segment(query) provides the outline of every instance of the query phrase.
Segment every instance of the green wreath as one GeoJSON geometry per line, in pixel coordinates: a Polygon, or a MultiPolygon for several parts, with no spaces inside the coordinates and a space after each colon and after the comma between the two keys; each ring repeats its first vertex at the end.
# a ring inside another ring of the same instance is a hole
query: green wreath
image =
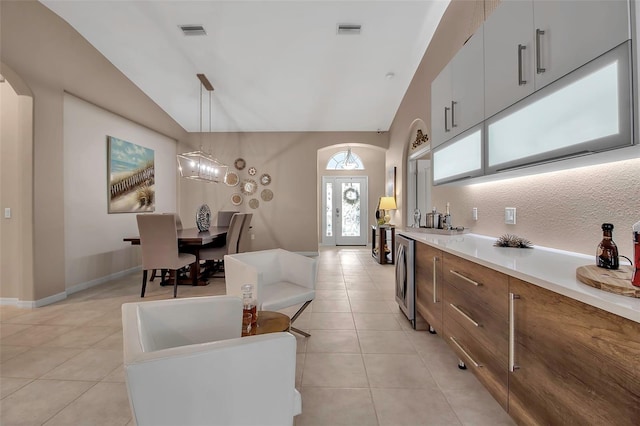
{"type": "Polygon", "coordinates": [[[354,188],[349,188],[344,191],[343,196],[343,201],[348,204],[353,205],[357,204],[359,201],[360,195],[358,191],[354,188]]]}

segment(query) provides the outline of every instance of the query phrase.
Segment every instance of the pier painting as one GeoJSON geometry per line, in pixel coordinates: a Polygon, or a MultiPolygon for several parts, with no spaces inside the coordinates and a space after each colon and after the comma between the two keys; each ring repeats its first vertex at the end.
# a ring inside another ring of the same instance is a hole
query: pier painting
{"type": "Polygon", "coordinates": [[[155,210],[154,151],[136,144],[113,137],[108,135],[108,213],[150,212],[155,210]]]}

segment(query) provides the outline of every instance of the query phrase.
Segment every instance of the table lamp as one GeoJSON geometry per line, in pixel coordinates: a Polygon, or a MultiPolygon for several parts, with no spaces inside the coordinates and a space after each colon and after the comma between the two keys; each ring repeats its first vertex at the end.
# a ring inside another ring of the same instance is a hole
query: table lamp
{"type": "Polygon", "coordinates": [[[379,209],[383,210],[385,211],[384,218],[384,224],[388,226],[390,219],[389,210],[393,210],[397,209],[396,200],[395,202],[395,197],[388,197],[382,196],[384,197],[380,197],[379,204],[379,209]]]}

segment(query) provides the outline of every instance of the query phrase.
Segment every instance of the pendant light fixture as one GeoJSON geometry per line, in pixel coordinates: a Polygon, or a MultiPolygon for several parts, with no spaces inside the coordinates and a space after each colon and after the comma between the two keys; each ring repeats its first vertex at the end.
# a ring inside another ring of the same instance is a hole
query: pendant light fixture
{"type": "Polygon", "coordinates": [[[348,147],[347,154],[345,158],[343,163],[342,168],[350,170],[354,169],[358,166],[357,162],[354,157],[353,158],[352,152],[350,147],[348,147]]]}
{"type": "MultiPolygon", "coordinates": [[[[177,155],[178,167],[181,177],[189,179],[202,181],[210,183],[218,183],[223,180],[229,167],[222,163],[210,154],[204,152],[201,145],[200,150],[177,155]]],[[[211,133],[211,95],[214,89],[210,82],[204,74],[196,74],[200,82],[200,136],[202,139],[202,98],[203,88],[209,92],[209,133],[211,133]]]]}

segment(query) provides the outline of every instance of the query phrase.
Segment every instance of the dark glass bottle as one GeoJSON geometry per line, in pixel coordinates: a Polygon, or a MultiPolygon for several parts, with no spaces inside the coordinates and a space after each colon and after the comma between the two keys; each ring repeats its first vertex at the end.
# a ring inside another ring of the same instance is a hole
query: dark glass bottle
{"type": "Polygon", "coordinates": [[[602,224],[603,235],[603,239],[598,246],[596,257],[596,265],[603,268],[615,270],[619,269],[619,259],[617,246],[612,239],[612,231],[614,227],[613,224],[607,223],[602,224]]]}

